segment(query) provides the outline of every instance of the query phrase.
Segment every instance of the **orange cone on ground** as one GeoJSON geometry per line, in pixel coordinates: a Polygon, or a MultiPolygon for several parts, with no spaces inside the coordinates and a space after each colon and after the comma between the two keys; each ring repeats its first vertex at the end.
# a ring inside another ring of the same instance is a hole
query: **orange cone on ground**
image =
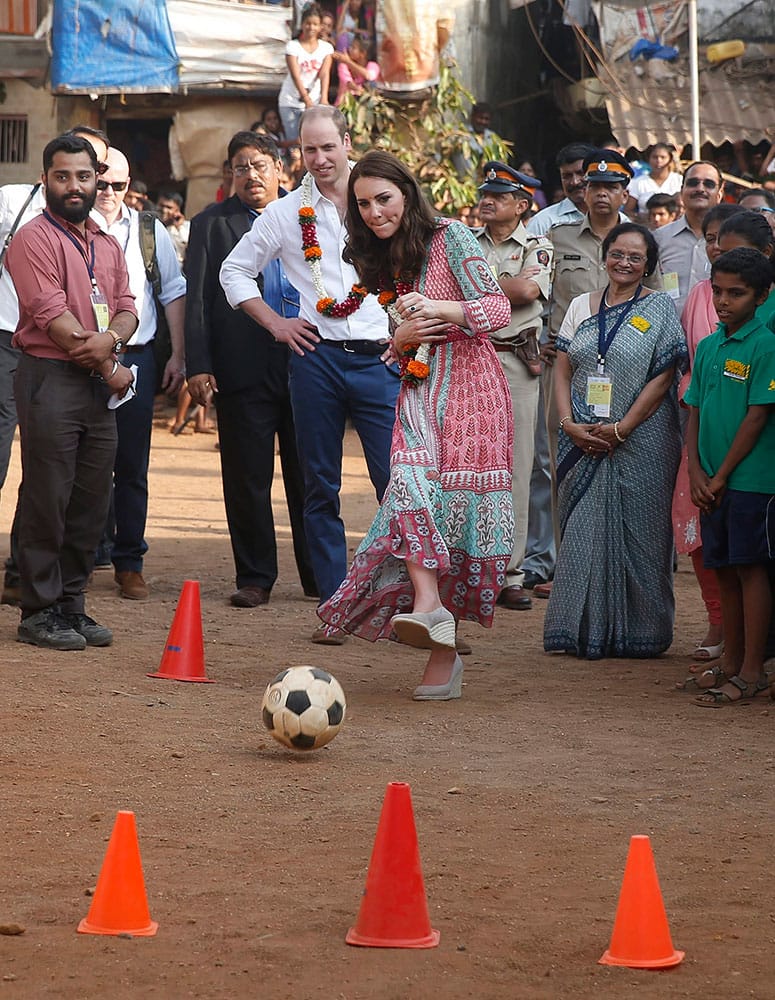
{"type": "Polygon", "coordinates": [[[158,671],[146,675],[149,677],[191,682],[215,683],[206,677],[200,603],[199,582],[189,580],[184,582],[181,594],[158,671]]]}
{"type": "Polygon", "coordinates": [[[431,928],[423,878],[409,784],[393,782],[388,784],[371,857],[365,888],[356,924],[346,935],[347,944],[371,947],[402,948],[430,948],[438,945],[441,933],[431,928]]]}
{"type": "Polygon", "coordinates": [[[681,963],[685,953],[674,949],[658,880],[649,838],[641,835],[631,839],[610,945],[598,964],[650,969],[668,968],[681,963]]]}
{"type": "Polygon", "coordinates": [[[77,929],[79,933],[101,935],[129,934],[135,936],[154,936],[159,924],[150,918],[135,823],[134,812],[119,810],[100,873],[89,913],[79,924],[77,929]]]}

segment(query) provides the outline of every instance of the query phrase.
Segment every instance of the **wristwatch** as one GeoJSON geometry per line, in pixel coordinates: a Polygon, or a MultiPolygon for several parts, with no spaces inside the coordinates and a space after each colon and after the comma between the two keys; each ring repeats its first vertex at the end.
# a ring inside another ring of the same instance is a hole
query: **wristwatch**
{"type": "Polygon", "coordinates": [[[124,350],[125,346],[125,342],[121,338],[113,329],[108,328],[105,332],[109,333],[112,337],[114,341],[114,351],[116,354],[120,353],[124,350]]]}

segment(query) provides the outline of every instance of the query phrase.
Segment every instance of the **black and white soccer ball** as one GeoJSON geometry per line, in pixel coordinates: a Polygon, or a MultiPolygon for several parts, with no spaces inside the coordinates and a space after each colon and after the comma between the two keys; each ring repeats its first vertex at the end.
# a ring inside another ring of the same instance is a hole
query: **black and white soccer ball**
{"type": "Polygon", "coordinates": [[[339,731],[345,718],[346,706],[345,695],[338,681],[324,669],[311,666],[296,666],[282,671],[267,685],[262,702],[262,716],[265,726],[276,740],[293,750],[307,751],[319,748],[330,742],[339,731]]]}

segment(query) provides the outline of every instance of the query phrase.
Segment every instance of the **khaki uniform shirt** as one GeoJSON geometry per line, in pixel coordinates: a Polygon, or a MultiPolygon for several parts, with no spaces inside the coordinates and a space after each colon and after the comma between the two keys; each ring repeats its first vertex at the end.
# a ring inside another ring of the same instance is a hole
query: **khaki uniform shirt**
{"type": "Polygon", "coordinates": [[[534,301],[522,306],[512,306],[510,324],[490,335],[490,339],[505,342],[518,342],[523,331],[534,327],[539,334],[542,323],[541,318],[544,305],[549,296],[551,275],[554,252],[552,244],[547,237],[529,235],[524,225],[520,221],[510,236],[500,243],[494,244],[485,227],[474,231],[479,243],[482,255],[490,266],[496,279],[518,277],[525,267],[536,265],[542,270],[530,278],[539,285],[540,294],[534,301]]]}
{"type": "MultiPolygon", "coordinates": [[[[602,239],[595,234],[590,227],[589,218],[585,217],[582,222],[553,226],[548,235],[554,247],[554,270],[549,318],[549,331],[551,339],[556,337],[572,299],[582,294],[605,288],[609,282],[602,254],[602,239]]],[[[661,284],[657,271],[643,282],[648,287],[660,290],[661,284]]]]}

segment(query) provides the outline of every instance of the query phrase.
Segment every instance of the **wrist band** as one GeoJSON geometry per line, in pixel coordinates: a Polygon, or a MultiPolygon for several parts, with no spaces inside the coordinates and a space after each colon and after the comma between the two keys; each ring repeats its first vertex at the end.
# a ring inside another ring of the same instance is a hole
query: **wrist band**
{"type": "Polygon", "coordinates": [[[622,437],[619,433],[618,426],[619,422],[617,420],[613,425],[614,432],[616,439],[619,443],[623,443],[627,440],[626,436],[622,437]]]}

